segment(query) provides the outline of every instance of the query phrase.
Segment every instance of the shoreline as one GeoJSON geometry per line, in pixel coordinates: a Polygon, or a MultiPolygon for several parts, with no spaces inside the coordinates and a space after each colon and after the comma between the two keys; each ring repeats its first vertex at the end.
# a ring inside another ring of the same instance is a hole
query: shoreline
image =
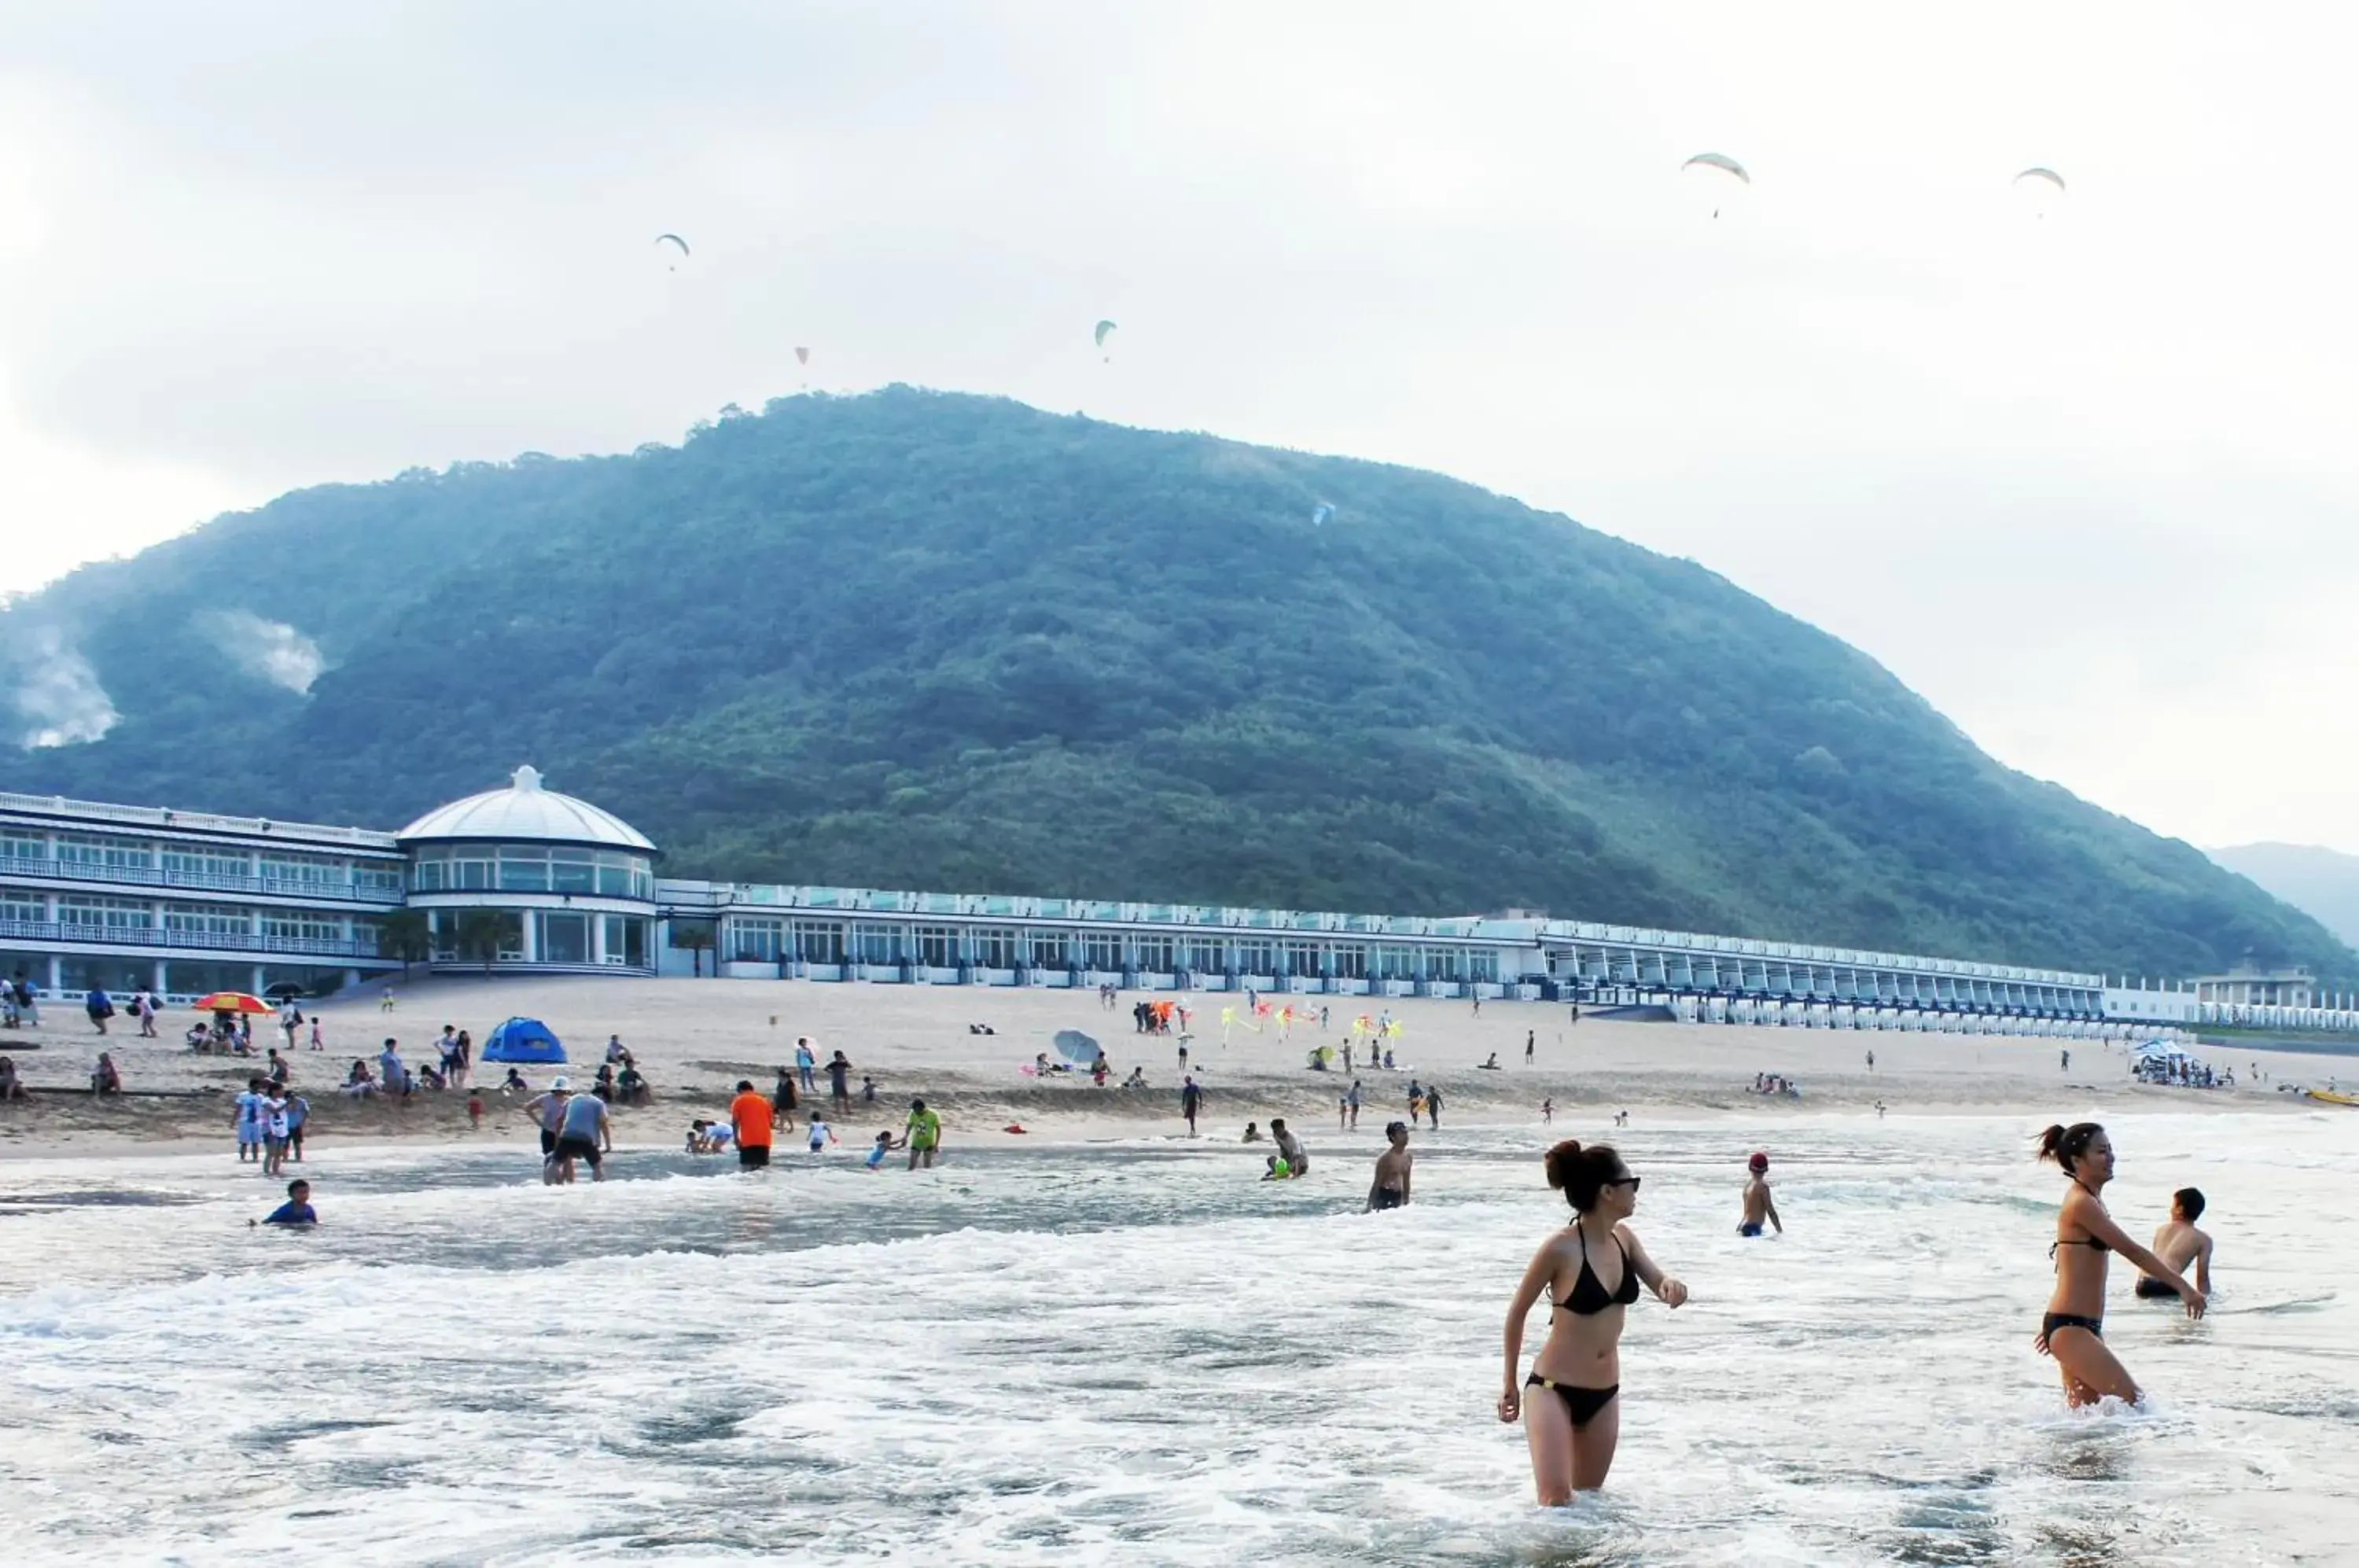
{"type": "MultiPolygon", "coordinates": [[[[446,1021],[483,1040],[503,1017],[542,1018],[570,1044],[568,1063],[521,1069],[535,1091],[560,1072],[585,1087],[610,1033],[622,1037],[654,1088],[653,1103],[615,1112],[619,1146],[675,1149],[692,1116],[720,1115],[741,1077],[767,1094],[799,1035],[812,1038],[821,1062],[840,1048],[851,1062],[852,1109],[834,1126],[846,1147],[902,1125],[909,1098],[921,1095],[942,1115],[951,1142],[1041,1146],[1180,1134],[1178,1037],[1134,1033],[1124,1011],[1103,1009],[1092,995],[734,980],[415,980],[385,1014],[372,996],[318,1005],[330,1050],[287,1052],[295,1086],[311,1101],[314,1149],[495,1145],[532,1135],[516,1097],[497,1094],[503,1066],[476,1062],[484,1126],[469,1131],[464,1091],[422,1092],[403,1106],[340,1094],[346,1067],[393,1035],[414,1072],[446,1021]],[[1067,1028],[1093,1034],[1114,1069],[1103,1091],[1078,1073],[1044,1083],[1023,1071],[1067,1028]],[[1115,1086],[1135,1066],[1148,1077],[1145,1091],[1115,1086]],[[859,1100],[862,1079],[874,1077],[875,1101],[859,1100]]],[[[1311,1047],[1359,1045],[1348,1030],[1358,1006],[1331,1007],[1330,1028],[1256,1032],[1238,1024],[1223,1045],[1220,998],[1187,996],[1196,1014],[1188,1070],[1206,1092],[1205,1136],[1236,1138],[1245,1122],[1285,1116],[1306,1137],[1332,1133],[1339,1097],[1360,1079],[1365,1137],[1405,1114],[1410,1080],[1441,1089],[1443,1127],[1542,1128],[1540,1102],[1554,1101],[1556,1137],[1593,1130],[1616,1109],[1680,1122],[1858,1113],[1884,1100],[1891,1116],[2021,1115],[2040,1124],[2092,1112],[2332,1111],[2277,1087],[2324,1079],[2320,1057],[2204,1047],[2196,1054],[2239,1077],[2239,1088],[2205,1091],[2137,1084],[2120,1045],[2024,1038],[1570,1019],[1555,1004],[1405,999],[1394,1004],[1396,1069],[1310,1071],[1311,1047]],[[1799,1098],[1746,1092],[1763,1072],[1794,1081],[1799,1098]]],[[[0,1106],[0,1162],[232,1149],[232,1098],[268,1061],[191,1054],[178,1040],[188,1016],[169,1013],[157,1040],[53,1018],[16,1062],[28,1087],[57,1091],[84,1082],[100,1049],[112,1051],[130,1089],[166,1091],[156,1097],[95,1100],[82,1093],[45,1093],[0,1106]]]]}

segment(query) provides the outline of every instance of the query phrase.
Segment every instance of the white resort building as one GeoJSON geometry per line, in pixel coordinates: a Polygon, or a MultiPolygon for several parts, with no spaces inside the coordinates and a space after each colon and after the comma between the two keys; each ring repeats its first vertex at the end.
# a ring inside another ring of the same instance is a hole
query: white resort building
{"type": "Polygon", "coordinates": [[[747,884],[658,877],[658,848],[627,823],[588,802],[549,789],[527,766],[506,785],[440,807],[396,833],[0,793],[0,971],[54,996],[150,987],[180,1001],[217,989],[263,990],[286,984],[321,994],[425,964],[441,972],[712,975],[749,980],[1218,990],[1375,996],[1516,996],[1642,1008],[1693,1021],[2118,1037],[2230,1022],[2263,1028],[2359,1029],[2359,1014],[2306,1006],[2222,1007],[2189,989],[2111,984],[2097,975],[1507,914],[1415,917],[995,895],[747,884]]]}

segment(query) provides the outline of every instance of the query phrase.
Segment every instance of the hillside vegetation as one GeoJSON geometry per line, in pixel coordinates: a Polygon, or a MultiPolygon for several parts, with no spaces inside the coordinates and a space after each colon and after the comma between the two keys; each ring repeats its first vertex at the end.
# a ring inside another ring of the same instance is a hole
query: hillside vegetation
{"type": "Polygon", "coordinates": [[[795,397],[628,456],[472,466],[294,493],[119,562],[91,566],[0,617],[24,693],[78,654],[120,715],[101,740],[10,752],[16,789],[389,826],[532,760],[557,787],[614,809],[666,846],[676,874],[1415,912],[1539,907],[1562,915],[2164,975],[2215,969],[2247,953],[2359,974],[2326,931],[2201,855],[1996,764],[1872,659],[1707,572],[1433,474],[1050,416],[1010,402],[896,389],[858,398],[795,397]],[[324,670],[299,691],[311,644],[324,670]]]}

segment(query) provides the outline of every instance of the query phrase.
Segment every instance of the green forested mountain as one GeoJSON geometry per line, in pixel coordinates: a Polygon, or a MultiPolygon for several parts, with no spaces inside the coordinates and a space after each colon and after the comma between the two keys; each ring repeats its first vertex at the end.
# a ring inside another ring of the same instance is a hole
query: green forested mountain
{"type": "Polygon", "coordinates": [[[1006,401],[897,389],[858,398],[797,397],[625,457],[475,465],[295,493],[121,561],[91,566],[0,615],[26,729],[71,732],[100,688],[118,716],[101,739],[8,751],[5,784],[18,789],[388,826],[525,762],[648,831],[681,875],[1409,911],[1538,907],[1566,915],[2158,975],[2216,969],[2248,952],[2349,975],[2359,964],[2325,930],[2201,855],[1997,765],[1870,659],[1709,573],[1433,474],[1054,417],[1006,401]]]}

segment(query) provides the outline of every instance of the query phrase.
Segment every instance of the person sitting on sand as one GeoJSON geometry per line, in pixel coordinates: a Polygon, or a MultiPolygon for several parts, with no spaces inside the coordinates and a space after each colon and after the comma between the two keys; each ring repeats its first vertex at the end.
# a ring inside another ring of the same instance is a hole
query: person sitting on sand
{"type": "Polygon", "coordinates": [[[191,1024],[184,1035],[184,1043],[190,1051],[200,1053],[210,1053],[213,1044],[213,1035],[207,1025],[201,1021],[191,1024]]]}
{"type": "Polygon", "coordinates": [[[1126,1079],[1122,1086],[1126,1089],[1146,1089],[1150,1087],[1144,1073],[1143,1066],[1135,1066],[1132,1074],[1126,1079]]]}
{"type": "Polygon", "coordinates": [[[511,1065],[508,1069],[505,1079],[500,1087],[500,1091],[504,1095],[511,1093],[530,1094],[530,1087],[516,1067],[511,1065]]]}
{"type": "Polygon", "coordinates": [[[440,1092],[448,1086],[447,1079],[435,1062],[429,1062],[423,1064],[419,1070],[418,1078],[420,1086],[425,1090],[440,1092]]]}
{"type": "MultiPolygon", "coordinates": [[[[2156,1231],[2152,1249],[2155,1255],[2183,1275],[2192,1265],[2196,1289],[2209,1297],[2212,1290],[2209,1269],[2213,1250],[2213,1238],[2194,1225],[2206,1209],[2206,1199],[2200,1190],[2190,1187],[2174,1192],[2170,1219],[2156,1231]]],[[[2141,1273],[2134,1284],[2135,1294],[2141,1299],[2158,1300],[2177,1299],[2180,1293],[2176,1286],[2141,1273]]]]}
{"type": "Polygon", "coordinates": [[[27,1096],[16,1065],[11,1058],[0,1055],[0,1103],[25,1100],[27,1096]]]}
{"type": "Polygon", "coordinates": [[[1769,1161],[1766,1152],[1756,1151],[1747,1159],[1748,1179],[1742,1196],[1742,1211],[1738,1233],[1742,1237],[1754,1238],[1761,1236],[1765,1219],[1782,1236],[1782,1222],[1777,1213],[1767,1177],[1769,1161]]]}
{"type": "Polygon", "coordinates": [[[629,1105],[645,1105],[651,1101],[651,1091],[647,1080],[633,1064],[626,1064],[616,1079],[616,1085],[622,1103],[629,1105]]]}
{"type": "Polygon", "coordinates": [[[96,1064],[91,1075],[92,1094],[95,1095],[114,1095],[122,1093],[123,1084],[119,1070],[109,1053],[103,1051],[99,1055],[96,1064]]]}

